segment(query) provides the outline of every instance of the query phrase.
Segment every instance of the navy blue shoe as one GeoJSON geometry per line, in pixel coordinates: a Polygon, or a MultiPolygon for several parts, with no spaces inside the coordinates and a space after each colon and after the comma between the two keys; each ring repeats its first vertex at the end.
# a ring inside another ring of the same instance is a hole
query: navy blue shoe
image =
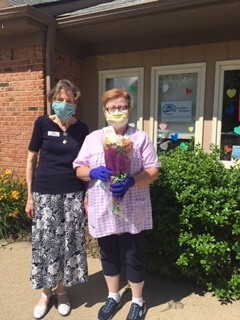
{"type": "Polygon", "coordinates": [[[144,301],[143,306],[141,306],[136,303],[132,303],[131,306],[130,310],[126,319],[127,320],[143,320],[146,312],[146,305],[144,301]]]}
{"type": "Polygon", "coordinates": [[[107,298],[107,299],[104,304],[100,309],[98,315],[98,320],[110,320],[112,318],[116,311],[120,303],[118,303],[112,298],[107,298]]]}

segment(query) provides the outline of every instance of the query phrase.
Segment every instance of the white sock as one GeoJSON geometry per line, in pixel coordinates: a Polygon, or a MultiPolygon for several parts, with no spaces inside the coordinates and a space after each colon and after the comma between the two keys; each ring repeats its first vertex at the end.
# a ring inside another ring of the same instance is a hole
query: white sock
{"type": "Polygon", "coordinates": [[[132,297],[132,303],[136,303],[142,307],[144,302],[143,299],[143,297],[137,298],[132,297]]]}
{"type": "Polygon", "coordinates": [[[118,292],[116,293],[109,292],[108,298],[113,298],[118,304],[120,301],[120,294],[118,292]]]}

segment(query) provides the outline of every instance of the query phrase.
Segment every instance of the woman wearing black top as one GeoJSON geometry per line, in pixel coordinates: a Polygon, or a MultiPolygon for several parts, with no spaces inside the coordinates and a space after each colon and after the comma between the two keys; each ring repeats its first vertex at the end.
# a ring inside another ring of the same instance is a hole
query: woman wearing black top
{"type": "Polygon", "coordinates": [[[82,181],[77,178],[72,166],[72,162],[76,157],[88,131],[88,127],[83,123],[73,117],[80,93],[77,87],[67,80],[60,80],[48,95],[48,99],[52,104],[54,115],[38,117],[35,123],[30,143],[27,161],[26,176],[28,191],[26,210],[28,217],[32,219],[32,272],[31,277],[33,288],[38,289],[43,289],[41,297],[34,309],[33,314],[36,319],[42,318],[48,312],[48,304],[52,294],[52,289],[56,288],[58,303],[58,310],[61,315],[67,315],[72,310],[65,287],[87,281],[87,264],[85,250],[83,203],[84,186],[82,181]]]}

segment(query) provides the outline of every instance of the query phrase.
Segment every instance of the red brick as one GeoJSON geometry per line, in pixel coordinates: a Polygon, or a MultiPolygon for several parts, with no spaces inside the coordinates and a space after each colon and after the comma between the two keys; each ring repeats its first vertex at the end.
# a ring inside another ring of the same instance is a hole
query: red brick
{"type": "Polygon", "coordinates": [[[25,170],[28,145],[35,119],[40,115],[44,114],[46,109],[45,104],[45,47],[41,46],[32,46],[34,47],[19,48],[13,49],[13,60],[11,60],[11,54],[10,50],[6,50],[0,51],[0,75],[1,83],[8,83],[9,85],[5,87],[0,87],[0,107],[1,123],[0,131],[1,135],[0,144],[0,170],[7,167],[11,169],[17,169],[18,173],[23,176],[25,175],[25,170]],[[36,107],[38,111],[28,111],[28,107],[36,107]]]}

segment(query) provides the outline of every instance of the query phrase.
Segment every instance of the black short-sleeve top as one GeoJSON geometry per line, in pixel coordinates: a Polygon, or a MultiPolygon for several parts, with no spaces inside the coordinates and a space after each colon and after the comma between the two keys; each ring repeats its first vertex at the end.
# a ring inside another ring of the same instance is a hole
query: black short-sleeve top
{"type": "Polygon", "coordinates": [[[35,122],[31,140],[29,146],[29,150],[33,152],[39,152],[39,159],[34,178],[33,185],[33,192],[37,192],[49,194],[58,194],[76,192],[80,191],[84,189],[84,183],[76,177],[76,173],[72,166],[72,162],[76,157],[88,132],[88,128],[86,124],[78,120],[68,128],[67,133],[64,133],[57,124],[52,121],[46,114],[37,118],[35,122]]]}

